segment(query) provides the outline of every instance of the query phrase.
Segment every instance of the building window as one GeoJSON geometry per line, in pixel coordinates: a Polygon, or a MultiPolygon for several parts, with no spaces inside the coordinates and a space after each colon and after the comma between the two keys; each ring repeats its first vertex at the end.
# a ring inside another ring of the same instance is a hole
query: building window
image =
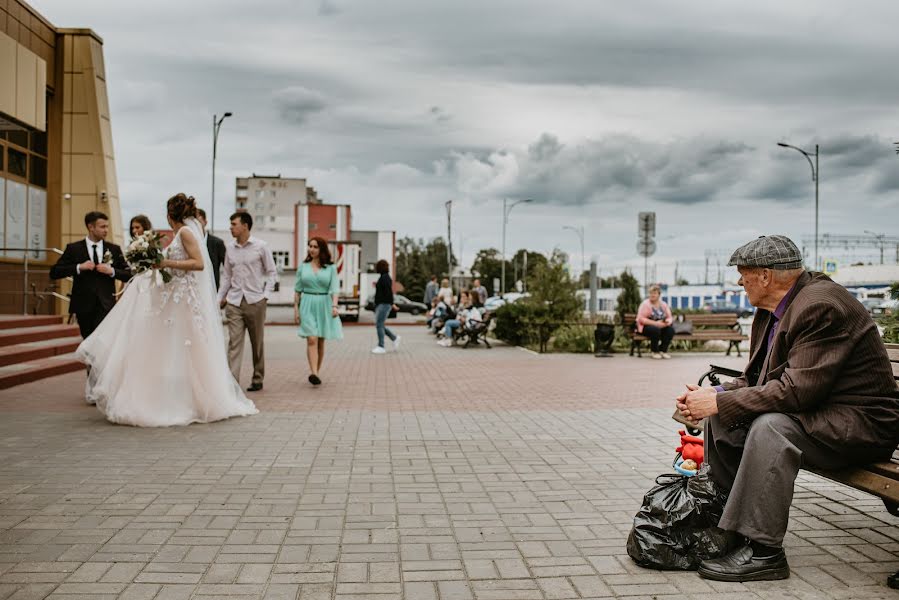
{"type": "Polygon", "coordinates": [[[258,213],[262,213],[265,209],[265,204],[263,203],[256,203],[255,206],[255,211],[258,213]]]}
{"type": "Polygon", "coordinates": [[[316,230],[317,228],[317,223],[313,223],[315,222],[309,224],[309,229],[312,230],[316,230]]]}
{"type": "Polygon", "coordinates": [[[30,157],[29,183],[46,189],[47,183],[47,159],[32,154],[30,157]]]}
{"type": "Polygon", "coordinates": [[[274,216],[270,216],[269,219],[270,224],[274,224],[275,222],[276,217],[274,216]]]}
{"type": "Polygon", "coordinates": [[[30,137],[30,148],[32,152],[43,156],[47,156],[47,135],[45,132],[33,131],[30,137]]]}
{"type": "Polygon", "coordinates": [[[256,194],[257,199],[261,199],[264,198],[265,194],[265,190],[258,190],[257,189],[256,194]]]}
{"type": "Polygon", "coordinates": [[[10,147],[7,149],[8,165],[8,171],[12,174],[24,178],[27,176],[27,155],[24,153],[10,147]]]}
{"type": "Polygon", "coordinates": [[[12,130],[8,132],[7,138],[10,143],[14,144],[23,148],[28,148],[28,132],[20,130],[12,130]]]}
{"type": "Polygon", "coordinates": [[[273,258],[276,266],[277,267],[284,269],[288,267],[289,263],[290,251],[272,251],[273,258]]]}
{"type": "Polygon", "coordinates": [[[336,224],[330,224],[329,227],[329,229],[336,231],[336,224]]]}

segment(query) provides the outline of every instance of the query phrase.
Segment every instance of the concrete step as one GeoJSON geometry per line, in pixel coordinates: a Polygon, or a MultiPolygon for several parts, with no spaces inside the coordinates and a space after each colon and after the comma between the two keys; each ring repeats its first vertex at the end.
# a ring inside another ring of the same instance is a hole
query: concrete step
{"type": "Polygon", "coordinates": [[[84,365],[75,359],[73,354],[69,353],[0,367],[0,389],[4,389],[50,377],[85,369],[84,365]]]}
{"type": "Polygon", "coordinates": [[[56,324],[54,325],[46,325],[31,327],[20,327],[0,330],[0,347],[5,347],[14,345],[53,339],[72,337],[80,335],[80,331],[77,325],[73,325],[56,324]]]}
{"type": "Polygon", "coordinates": [[[65,323],[65,317],[58,315],[39,315],[35,316],[27,315],[0,315],[0,330],[61,324],[65,323]]]}
{"type": "Polygon", "coordinates": [[[0,347],[0,366],[5,366],[74,352],[82,341],[81,336],[70,336],[72,337],[57,338],[0,347]]]}

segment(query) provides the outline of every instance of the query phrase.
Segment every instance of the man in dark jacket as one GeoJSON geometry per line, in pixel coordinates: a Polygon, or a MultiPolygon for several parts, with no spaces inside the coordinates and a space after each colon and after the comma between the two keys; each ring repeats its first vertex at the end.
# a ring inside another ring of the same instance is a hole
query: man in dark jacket
{"type": "Polygon", "coordinates": [[[224,262],[226,253],[226,247],[224,241],[220,238],[208,232],[207,227],[207,218],[204,209],[197,209],[198,219],[203,228],[204,233],[206,237],[206,244],[212,265],[215,288],[218,291],[220,282],[220,269],[224,262]]]}
{"type": "Polygon", "coordinates": [[[115,280],[126,281],[130,279],[131,273],[119,246],[106,241],[109,230],[109,219],[103,212],[93,211],[86,214],[84,219],[89,235],[84,239],[68,244],[64,252],[55,265],[50,269],[50,277],[55,280],[73,276],[74,282],[72,288],[69,309],[69,313],[76,315],[82,337],[87,338],[96,328],[115,305],[115,280]]]}
{"type": "Polygon", "coordinates": [[[760,237],[736,250],[728,264],[739,267],[740,281],[757,311],[752,324],[750,361],[741,377],[716,389],[691,387],[676,400],[681,414],[693,423],[708,417],[705,427],[705,450],[712,480],[731,492],[718,526],[748,537],[748,544],[719,559],[703,561],[698,572],[705,578],[735,582],[787,578],[790,572],[782,546],[786,532],[795,479],[801,466],[831,469],[886,459],[899,443],[899,393],[884,344],[866,309],[844,288],[820,273],[804,272],[800,250],[787,237],[777,235],[760,237]]]}

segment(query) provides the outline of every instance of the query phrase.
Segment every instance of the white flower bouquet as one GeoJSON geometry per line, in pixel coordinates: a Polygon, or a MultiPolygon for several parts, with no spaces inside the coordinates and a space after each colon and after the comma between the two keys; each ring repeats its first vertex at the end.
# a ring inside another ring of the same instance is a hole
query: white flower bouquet
{"type": "MultiPolygon", "coordinates": [[[[162,243],[164,236],[150,229],[134,239],[128,246],[125,252],[125,258],[131,267],[132,273],[136,275],[157,267],[164,258],[164,253],[162,243]]],[[[163,269],[158,269],[165,284],[171,281],[172,275],[163,269]]]]}

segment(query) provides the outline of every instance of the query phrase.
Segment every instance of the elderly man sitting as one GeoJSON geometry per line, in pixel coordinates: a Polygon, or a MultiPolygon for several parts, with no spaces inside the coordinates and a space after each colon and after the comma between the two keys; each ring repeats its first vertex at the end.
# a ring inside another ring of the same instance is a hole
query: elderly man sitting
{"type": "Polygon", "coordinates": [[[783,547],[795,479],[802,466],[831,469],[888,458],[899,443],[899,394],[883,342],[867,311],[847,290],[820,273],[804,271],[800,250],[785,235],[762,236],[734,251],[729,264],[737,266],[750,302],[759,309],[752,324],[750,361],[741,377],[715,389],[688,386],[689,390],[677,398],[677,406],[684,418],[696,423],[705,418],[705,450],[712,480],[731,492],[718,526],[745,535],[747,543],[722,558],[702,562],[698,573],[708,579],[737,582],[788,578],[790,573],[783,547]]]}

